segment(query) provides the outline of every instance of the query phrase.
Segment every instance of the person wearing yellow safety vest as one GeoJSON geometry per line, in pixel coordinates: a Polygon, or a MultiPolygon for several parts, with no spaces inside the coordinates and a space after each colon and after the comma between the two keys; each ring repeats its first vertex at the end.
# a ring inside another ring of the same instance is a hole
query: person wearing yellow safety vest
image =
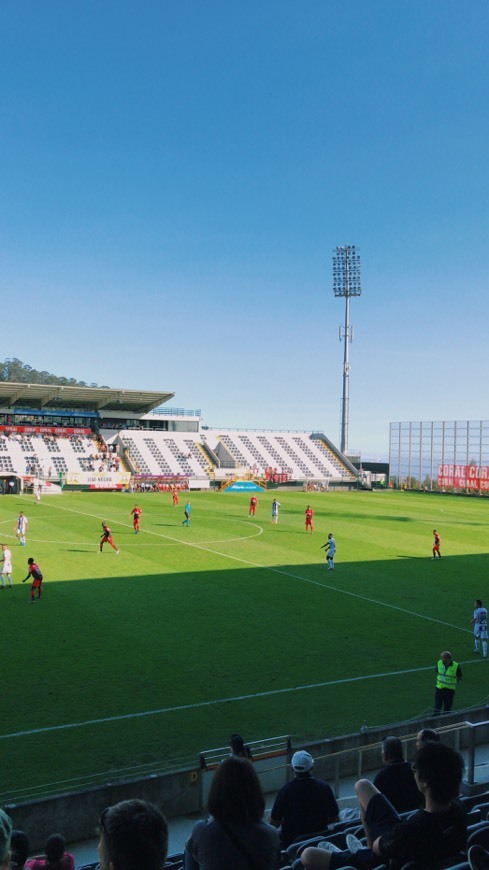
{"type": "Polygon", "coordinates": [[[436,669],[437,678],[436,683],[434,711],[434,715],[439,715],[443,712],[448,713],[451,709],[453,702],[457,682],[462,679],[462,672],[459,664],[453,660],[452,654],[448,651],[445,651],[440,654],[440,659],[437,664],[436,669]]]}

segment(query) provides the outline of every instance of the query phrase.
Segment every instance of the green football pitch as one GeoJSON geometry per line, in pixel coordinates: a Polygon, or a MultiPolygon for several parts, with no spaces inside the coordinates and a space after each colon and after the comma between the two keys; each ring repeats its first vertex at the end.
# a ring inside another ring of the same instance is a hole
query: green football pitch
{"type": "Polygon", "coordinates": [[[390,492],[309,494],[279,490],[280,523],[271,525],[272,491],[259,496],[256,518],[248,518],[249,494],[193,493],[191,526],[182,527],[184,498],[174,509],[169,493],[137,496],[143,511],[140,535],[134,535],[130,514],[136,498],[129,494],[74,493],[45,497],[38,507],[31,497],[7,496],[0,499],[1,542],[12,546],[14,587],[2,591],[0,601],[3,658],[0,739],[3,784],[2,801],[72,789],[125,774],[130,776],[196,762],[200,750],[225,745],[231,732],[240,731],[248,741],[290,733],[295,742],[359,730],[363,722],[372,727],[424,716],[433,703],[435,663],[442,649],[450,649],[463,668],[464,678],[456,693],[456,708],[486,703],[489,683],[489,663],[473,655],[470,622],[474,598],[487,596],[489,502],[482,499],[390,492]],[[30,555],[38,561],[44,576],[42,601],[30,605],[30,583],[21,584],[30,555]],[[337,542],[336,570],[327,572],[322,545],[332,530],[337,542]],[[19,547],[13,527],[21,508],[29,519],[27,548],[19,547]],[[102,519],[108,521],[120,552],[98,548],[102,519]],[[432,529],[440,532],[443,560],[431,561],[432,529]],[[305,534],[304,511],[309,502],[315,511],[315,534],[305,534]]]}

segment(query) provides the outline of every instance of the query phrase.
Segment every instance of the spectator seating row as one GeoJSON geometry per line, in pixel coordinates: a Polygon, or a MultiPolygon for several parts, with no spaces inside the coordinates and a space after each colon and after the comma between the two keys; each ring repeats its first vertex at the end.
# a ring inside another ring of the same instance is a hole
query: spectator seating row
{"type": "Polygon", "coordinates": [[[20,434],[0,435],[0,471],[27,475],[31,474],[48,478],[58,478],[60,473],[77,472],[88,470],[98,470],[100,463],[93,458],[99,454],[99,446],[94,436],[82,435],[58,436],[37,433],[30,435],[20,434]]]}
{"type": "MultiPolygon", "coordinates": [[[[301,854],[308,846],[316,846],[319,842],[327,840],[342,850],[347,849],[346,840],[347,834],[352,833],[366,844],[363,827],[353,820],[349,820],[334,824],[329,829],[317,833],[314,837],[299,838],[282,852],[282,870],[299,870],[302,866],[300,859],[301,854]]],[[[467,819],[468,825],[467,852],[471,846],[477,844],[489,851],[489,792],[482,795],[467,797],[460,796],[459,800],[466,806],[468,814],[467,819]]],[[[434,870],[470,870],[466,854],[460,853],[448,860],[439,864],[434,870]]],[[[414,862],[410,862],[401,870],[425,870],[425,868],[420,868],[414,862]]],[[[385,865],[381,865],[375,870],[389,870],[385,865]]],[[[401,818],[407,818],[411,812],[401,814],[401,818]]],[[[351,870],[350,866],[345,866],[340,870],[351,870]]]]}

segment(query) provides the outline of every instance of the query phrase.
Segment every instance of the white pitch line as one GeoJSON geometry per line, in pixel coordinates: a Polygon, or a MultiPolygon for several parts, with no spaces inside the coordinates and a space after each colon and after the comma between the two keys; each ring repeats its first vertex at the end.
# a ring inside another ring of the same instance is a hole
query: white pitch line
{"type": "MultiPolygon", "coordinates": [[[[109,717],[103,717],[79,722],[53,726],[48,726],[5,734],[0,734],[0,740],[33,735],[43,733],[69,730],[114,722],[193,710],[223,704],[235,703],[254,699],[263,698],[303,691],[361,682],[368,680],[412,674],[435,670],[434,665],[381,673],[365,675],[291,687],[210,700],[134,713],[130,713],[109,717]]],[[[480,664],[483,660],[474,661],[470,660],[460,664],[480,664]]]]}

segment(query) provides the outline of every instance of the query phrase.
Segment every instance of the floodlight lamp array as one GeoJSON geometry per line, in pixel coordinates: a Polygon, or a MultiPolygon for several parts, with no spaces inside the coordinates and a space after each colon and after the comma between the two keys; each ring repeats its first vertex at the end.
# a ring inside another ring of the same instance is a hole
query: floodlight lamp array
{"type": "Polygon", "coordinates": [[[348,297],[361,295],[361,270],[360,257],[354,244],[336,247],[333,257],[333,289],[336,297],[348,297]]]}

